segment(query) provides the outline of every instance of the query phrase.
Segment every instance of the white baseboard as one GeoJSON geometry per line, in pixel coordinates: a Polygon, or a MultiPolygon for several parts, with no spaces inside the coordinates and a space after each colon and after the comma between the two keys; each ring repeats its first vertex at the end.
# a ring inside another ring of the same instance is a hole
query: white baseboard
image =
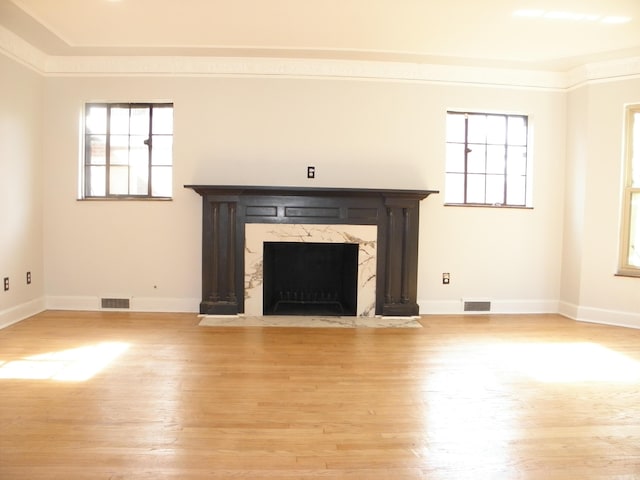
{"type": "MultiPolygon", "coordinates": [[[[464,312],[462,300],[442,301],[418,300],[421,315],[442,315],[453,314],[457,315],[494,314],[531,314],[556,313],[578,321],[640,329],[640,312],[628,312],[580,306],[567,302],[551,300],[528,300],[492,301],[491,312],[464,312]]],[[[9,326],[45,310],[74,310],[101,311],[99,297],[85,296],[46,296],[0,311],[0,329],[9,326]]],[[[182,298],[132,297],[131,308],[125,311],[140,312],[181,312],[198,313],[200,298],[182,298]]]]}
{"type": "MultiPolygon", "coordinates": [[[[130,297],[130,308],[122,311],[141,312],[192,312],[197,313],[199,310],[200,298],[172,298],[150,297],[130,297]]],[[[112,311],[112,309],[105,309],[101,308],[100,296],[48,296],[46,299],[46,309],[53,310],[59,310],[112,311]]]]}
{"type": "Polygon", "coordinates": [[[461,301],[430,301],[418,300],[419,312],[420,315],[427,315],[432,314],[437,315],[458,314],[463,313],[463,307],[461,301]]]}
{"type": "Polygon", "coordinates": [[[636,312],[628,312],[588,307],[578,307],[576,320],[584,322],[595,323],[616,326],[631,328],[640,329],[640,313],[636,312]]]}
{"type": "Polygon", "coordinates": [[[579,306],[575,304],[567,302],[561,301],[559,305],[558,313],[561,315],[574,320],[578,320],[578,316],[579,306]]]}
{"type": "Polygon", "coordinates": [[[37,314],[45,310],[45,300],[43,296],[25,303],[0,311],[0,329],[5,328],[29,317],[37,314]]]}
{"type": "Polygon", "coordinates": [[[565,302],[561,302],[559,313],[564,316],[574,320],[578,321],[639,329],[640,327],[640,313],[636,312],[629,312],[580,306],[572,303],[565,302]]]}
{"type": "Polygon", "coordinates": [[[492,301],[492,312],[496,313],[513,314],[542,314],[557,313],[559,308],[559,300],[505,300],[503,301],[492,301]]]}
{"type": "Polygon", "coordinates": [[[131,300],[131,311],[148,312],[190,312],[198,313],[201,300],[200,298],[162,298],[154,297],[150,298],[138,297],[133,297],[131,300]]]}
{"type": "Polygon", "coordinates": [[[83,311],[91,311],[100,310],[100,302],[98,297],[72,296],[46,296],[46,310],[60,310],[83,311]]]}
{"type": "Polygon", "coordinates": [[[435,301],[421,300],[418,301],[420,314],[425,315],[470,314],[468,315],[481,314],[528,314],[559,313],[559,302],[556,300],[496,300],[488,299],[491,303],[491,310],[488,312],[465,312],[462,300],[435,301]]]}

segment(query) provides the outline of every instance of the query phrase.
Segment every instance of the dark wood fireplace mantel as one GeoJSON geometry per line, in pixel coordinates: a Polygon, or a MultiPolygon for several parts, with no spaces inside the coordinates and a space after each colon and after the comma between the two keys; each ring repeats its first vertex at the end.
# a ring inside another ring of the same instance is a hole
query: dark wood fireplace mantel
{"type": "Polygon", "coordinates": [[[418,235],[420,201],[436,191],[430,190],[358,189],[248,186],[184,185],[203,197],[202,263],[202,299],[199,312],[206,314],[235,314],[244,312],[244,261],[245,225],[249,223],[327,224],[377,225],[377,259],[376,314],[407,316],[418,315],[417,288],[418,235]]]}

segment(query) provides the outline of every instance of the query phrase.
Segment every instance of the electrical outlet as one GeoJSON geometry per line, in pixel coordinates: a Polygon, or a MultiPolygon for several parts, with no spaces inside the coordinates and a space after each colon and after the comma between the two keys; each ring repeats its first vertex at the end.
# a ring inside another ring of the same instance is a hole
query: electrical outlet
{"type": "Polygon", "coordinates": [[[311,179],[315,178],[315,167],[313,166],[308,166],[307,169],[307,178],[311,179]]]}
{"type": "Polygon", "coordinates": [[[27,285],[31,284],[32,279],[30,270],[29,272],[26,272],[26,281],[27,285]]]}
{"type": "Polygon", "coordinates": [[[8,291],[9,289],[9,277],[4,277],[4,291],[8,291]]]}
{"type": "Polygon", "coordinates": [[[450,273],[443,273],[442,276],[442,282],[445,286],[446,285],[450,284],[450,273]]]}

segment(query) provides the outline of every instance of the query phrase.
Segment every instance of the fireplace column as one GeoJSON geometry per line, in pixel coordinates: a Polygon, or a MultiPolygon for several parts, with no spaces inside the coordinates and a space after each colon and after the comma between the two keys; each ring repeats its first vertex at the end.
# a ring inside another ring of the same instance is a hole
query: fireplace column
{"type": "Polygon", "coordinates": [[[235,314],[239,312],[238,298],[236,293],[237,287],[236,260],[237,256],[236,228],[237,218],[237,198],[211,198],[206,195],[203,199],[203,237],[209,241],[203,241],[203,265],[208,265],[203,270],[202,285],[203,299],[200,306],[200,311],[204,313],[229,314],[235,314]]]}
{"type": "Polygon", "coordinates": [[[419,307],[416,300],[417,294],[417,276],[419,200],[407,197],[385,196],[386,218],[385,226],[386,234],[384,252],[385,265],[384,272],[380,279],[384,286],[384,294],[381,314],[392,316],[405,316],[418,315],[419,307]]]}

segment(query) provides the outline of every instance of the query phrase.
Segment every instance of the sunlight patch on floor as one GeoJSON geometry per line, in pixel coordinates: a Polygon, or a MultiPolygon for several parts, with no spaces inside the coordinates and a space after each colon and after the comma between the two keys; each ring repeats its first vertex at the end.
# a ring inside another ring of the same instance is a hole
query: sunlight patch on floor
{"type": "Polygon", "coordinates": [[[129,348],[129,344],[120,342],[104,342],[98,344],[60,351],[31,356],[16,361],[0,362],[0,379],[51,380],[75,382],[85,381],[90,379],[101,371],[122,354],[129,348]]]}
{"type": "Polygon", "coordinates": [[[510,368],[541,382],[557,383],[562,382],[621,382],[628,383],[640,381],[640,362],[596,343],[586,342],[539,343],[510,345],[502,349],[498,348],[496,354],[506,361],[510,368]]]}

